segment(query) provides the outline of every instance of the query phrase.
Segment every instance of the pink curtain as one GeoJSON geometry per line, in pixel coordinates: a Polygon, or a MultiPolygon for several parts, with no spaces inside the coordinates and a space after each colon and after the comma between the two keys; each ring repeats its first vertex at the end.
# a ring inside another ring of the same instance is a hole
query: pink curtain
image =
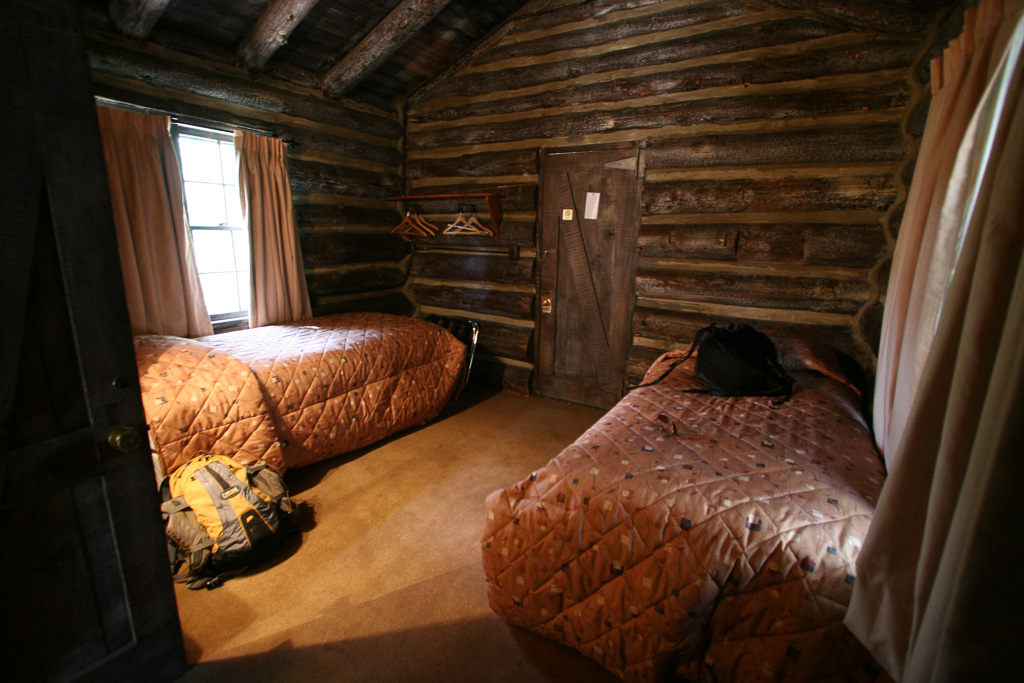
{"type": "Polygon", "coordinates": [[[311,309],[308,297],[302,259],[294,222],[292,199],[285,158],[286,145],[283,141],[242,131],[235,131],[235,147],[239,162],[242,204],[249,227],[252,254],[250,328],[299,320],[311,317],[311,309]]]}
{"type": "Polygon", "coordinates": [[[886,453],[889,475],[857,565],[858,573],[846,623],[896,681],[1010,680],[1024,674],[1018,653],[1022,592],[1017,588],[1024,535],[1017,511],[1024,471],[1024,147],[1024,24],[1020,18],[1021,4],[984,0],[966,24],[967,33],[943,56],[936,104],[929,168],[918,167],[917,209],[906,216],[897,254],[914,252],[912,265],[903,264],[893,282],[884,325],[890,343],[882,347],[893,384],[876,387],[891,410],[886,453]],[[960,89],[943,100],[938,97],[951,84],[960,89]]]}
{"type": "Polygon", "coordinates": [[[212,328],[203,299],[186,219],[180,170],[169,130],[169,116],[145,115],[99,106],[97,110],[132,331],[136,334],[146,333],[193,337],[211,334],[212,328]]]}

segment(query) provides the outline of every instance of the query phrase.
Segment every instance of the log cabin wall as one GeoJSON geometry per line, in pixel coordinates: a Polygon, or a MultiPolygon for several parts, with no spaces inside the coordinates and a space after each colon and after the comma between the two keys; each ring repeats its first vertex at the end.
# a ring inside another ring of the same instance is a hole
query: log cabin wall
{"type": "MultiPolygon", "coordinates": [[[[407,288],[421,311],[469,315],[482,321],[481,366],[509,387],[526,391],[533,364],[538,155],[543,148],[634,141],[642,146],[645,166],[629,379],[636,380],[661,351],[687,345],[695,330],[711,322],[745,321],[774,335],[798,334],[824,341],[872,371],[884,282],[920,127],[920,84],[914,67],[926,39],[923,24],[830,16],[810,9],[815,3],[669,0],[595,1],[515,19],[503,35],[452,74],[411,98],[407,114],[406,193],[420,194],[519,185],[503,190],[505,217],[499,237],[418,238],[407,288]],[[508,245],[520,247],[520,260],[509,260],[508,245]]],[[[451,219],[455,203],[427,202],[426,214],[437,222],[451,219]]]]}
{"type": "Polygon", "coordinates": [[[395,207],[384,199],[401,188],[403,127],[396,106],[391,103],[327,99],[318,92],[316,82],[303,83],[302,79],[254,75],[236,65],[234,53],[220,53],[206,46],[184,43],[183,37],[156,32],[144,44],[115,34],[105,13],[90,12],[86,6],[87,34],[95,93],[100,97],[175,114],[185,123],[209,122],[267,132],[288,141],[288,162],[295,212],[314,315],[350,310],[377,310],[409,314],[413,307],[402,291],[410,263],[405,241],[389,232],[395,223],[395,207]]]}

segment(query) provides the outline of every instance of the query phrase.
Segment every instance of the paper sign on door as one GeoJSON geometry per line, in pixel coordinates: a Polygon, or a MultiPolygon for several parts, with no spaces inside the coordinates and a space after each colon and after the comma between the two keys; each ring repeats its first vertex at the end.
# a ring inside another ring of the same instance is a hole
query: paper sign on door
{"type": "Polygon", "coordinates": [[[586,196],[584,216],[585,219],[597,219],[598,215],[598,210],[600,199],[600,193],[592,192],[588,192],[586,196]]]}

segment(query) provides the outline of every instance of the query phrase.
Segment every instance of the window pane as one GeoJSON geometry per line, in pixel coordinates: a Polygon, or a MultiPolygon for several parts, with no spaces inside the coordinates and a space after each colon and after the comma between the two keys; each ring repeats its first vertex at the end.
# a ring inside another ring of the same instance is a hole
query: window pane
{"type": "Polygon", "coordinates": [[[238,283],[236,274],[232,272],[200,275],[200,280],[209,315],[214,315],[242,310],[243,308],[239,303],[238,283]]]}
{"type": "Polygon", "coordinates": [[[238,185],[238,162],[233,144],[221,142],[219,142],[222,167],[223,171],[223,183],[230,185],[238,185]]]}
{"type": "Polygon", "coordinates": [[[235,260],[233,256],[232,231],[222,230],[193,230],[192,235],[198,273],[223,272],[232,272],[236,270],[235,260]]]}
{"type": "Polygon", "coordinates": [[[226,216],[224,202],[223,186],[185,182],[184,186],[189,225],[194,226],[217,226],[226,224],[226,216]]]}
{"type": "Polygon", "coordinates": [[[227,208],[227,225],[233,227],[246,227],[242,212],[241,200],[238,185],[224,185],[225,201],[227,208]]]}
{"type": "Polygon", "coordinates": [[[179,136],[178,140],[182,166],[183,180],[190,181],[212,182],[217,183],[222,182],[219,146],[217,141],[183,136],[179,136]]]}
{"type": "Polygon", "coordinates": [[[234,240],[235,258],[235,269],[241,272],[247,276],[250,267],[249,246],[247,231],[243,230],[230,231],[234,240]]]}
{"type": "Polygon", "coordinates": [[[239,303],[239,310],[248,311],[250,303],[250,280],[248,272],[239,272],[237,276],[239,303]]]}

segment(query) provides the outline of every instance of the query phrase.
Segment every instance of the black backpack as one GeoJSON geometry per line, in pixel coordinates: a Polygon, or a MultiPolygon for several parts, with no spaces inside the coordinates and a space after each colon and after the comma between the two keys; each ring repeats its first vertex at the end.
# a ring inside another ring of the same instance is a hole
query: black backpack
{"type": "Polygon", "coordinates": [[[776,347],[769,337],[747,325],[730,324],[726,327],[719,327],[713,324],[698,331],[690,348],[686,354],[672,363],[662,376],[651,382],[638,386],[649,386],[661,382],[678,365],[697,353],[694,376],[705,387],[707,392],[717,396],[769,396],[778,397],[774,404],[778,405],[791,398],[794,381],[785,371],[779,362],[776,347]]]}

